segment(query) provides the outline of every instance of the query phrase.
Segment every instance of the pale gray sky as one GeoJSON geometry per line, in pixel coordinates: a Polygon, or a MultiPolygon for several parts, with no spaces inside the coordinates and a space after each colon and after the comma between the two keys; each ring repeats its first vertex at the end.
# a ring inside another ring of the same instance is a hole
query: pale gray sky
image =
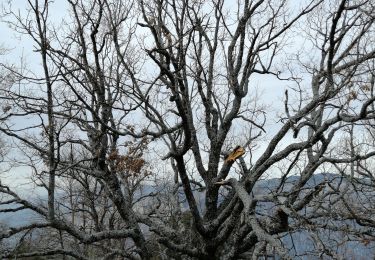
{"type": "MultiPolygon", "coordinates": [[[[253,78],[251,85],[251,91],[258,89],[260,93],[260,102],[265,104],[269,108],[267,116],[267,122],[265,128],[267,132],[264,141],[259,143],[259,147],[253,154],[255,158],[259,156],[267,145],[267,141],[276,133],[280,126],[277,122],[278,118],[277,115],[283,112],[284,106],[284,93],[287,85],[292,83],[279,81],[273,76],[258,75],[253,78]]],[[[0,25],[0,35],[2,35],[2,44],[9,51],[4,55],[0,56],[0,63],[13,64],[19,65],[22,62],[26,62],[28,68],[32,68],[33,73],[41,73],[41,61],[38,55],[34,50],[34,44],[28,35],[20,35],[16,33],[3,22],[0,25]]],[[[14,168],[2,177],[7,176],[5,180],[24,189],[28,185],[29,181],[24,177],[30,174],[30,169],[23,167],[14,168]],[[27,184],[21,186],[21,184],[27,184]]],[[[60,23],[61,19],[68,18],[67,6],[66,1],[54,1],[50,6],[50,12],[51,22],[55,24],[60,23]]],[[[13,11],[19,10],[21,16],[26,16],[27,1],[12,1],[13,11]]],[[[296,36],[295,40],[291,39],[290,49],[301,41],[296,36]]],[[[281,144],[286,146],[292,139],[290,134],[281,144]]],[[[26,122],[21,120],[15,123],[20,126],[26,122]]],[[[281,64],[282,60],[276,60],[276,62],[281,64]]],[[[3,20],[9,19],[4,16],[3,20]]]]}

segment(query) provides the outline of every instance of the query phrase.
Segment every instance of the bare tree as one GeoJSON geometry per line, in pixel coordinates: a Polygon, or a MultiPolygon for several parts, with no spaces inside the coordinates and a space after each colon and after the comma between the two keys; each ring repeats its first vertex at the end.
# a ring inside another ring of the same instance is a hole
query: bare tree
{"type": "Polygon", "coordinates": [[[371,161],[373,155],[374,83],[374,5],[369,1],[305,1],[298,7],[289,2],[268,0],[228,2],[222,0],[208,1],[184,1],[162,0],[125,2],[103,0],[81,1],[67,0],[69,15],[57,24],[50,11],[53,2],[29,1],[25,15],[4,6],[4,21],[18,32],[32,39],[41,62],[41,70],[1,64],[11,79],[0,91],[4,104],[0,130],[7,137],[18,162],[28,166],[34,184],[47,192],[47,199],[38,201],[22,195],[4,179],[0,186],[2,213],[30,210],[39,216],[39,220],[1,232],[2,239],[23,235],[39,229],[49,232],[49,239],[32,252],[8,251],[2,257],[24,257],[58,255],[80,259],[101,258],[149,259],[156,257],[163,259],[256,259],[271,250],[286,260],[304,254],[340,258],[340,244],[355,240],[367,245],[374,240],[373,206],[364,198],[371,198],[375,192],[371,161]],[[268,76],[288,85],[283,101],[275,100],[283,108],[275,115],[267,107],[255,85],[256,80],[268,76]],[[300,253],[293,242],[301,233],[313,242],[311,250],[300,253]],[[281,177],[271,181],[268,176],[281,177]]]}

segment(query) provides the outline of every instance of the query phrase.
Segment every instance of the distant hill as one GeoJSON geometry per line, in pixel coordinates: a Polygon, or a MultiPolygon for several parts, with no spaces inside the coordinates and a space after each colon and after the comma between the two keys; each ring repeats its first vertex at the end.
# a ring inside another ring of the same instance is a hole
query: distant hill
{"type": "MultiPolygon", "coordinates": [[[[373,259],[375,255],[375,242],[363,243],[355,241],[343,241],[343,236],[338,232],[329,232],[325,230],[319,230],[320,237],[324,238],[324,245],[331,248],[337,248],[339,254],[342,259],[353,259],[358,260],[373,259]]],[[[309,252],[316,251],[315,244],[308,232],[302,230],[291,234],[287,234],[281,239],[289,250],[291,255],[295,255],[295,259],[302,259],[307,260],[312,259],[316,256],[309,255],[309,252]]],[[[0,213],[0,224],[7,226],[17,227],[28,223],[42,221],[35,213],[30,210],[23,210],[18,212],[0,213]]],[[[312,187],[326,180],[332,184],[346,181],[342,176],[328,173],[314,174],[305,185],[305,187],[312,187]]],[[[277,178],[267,179],[258,181],[253,190],[254,194],[266,194],[275,189],[279,185],[281,180],[277,178]]],[[[204,211],[204,191],[195,190],[194,193],[202,212],[204,211]]],[[[285,181],[284,190],[290,189],[294,183],[299,181],[300,176],[290,176],[285,181]]],[[[156,190],[161,187],[155,187],[147,185],[142,188],[142,195],[157,191],[156,190]]],[[[264,203],[259,205],[260,211],[267,211],[272,210],[273,205],[270,203],[264,203]]],[[[184,198],[184,194],[182,188],[180,188],[180,196],[183,208],[187,209],[188,205],[184,198]]],[[[352,221],[349,221],[344,224],[353,227],[358,227],[358,225],[352,221]]],[[[39,195],[39,197],[46,200],[46,195],[39,195]]],[[[345,223],[330,223],[333,224],[342,225],[345,223]]],[[[5,206],[0,206],[1,210],[5,206]]]]}

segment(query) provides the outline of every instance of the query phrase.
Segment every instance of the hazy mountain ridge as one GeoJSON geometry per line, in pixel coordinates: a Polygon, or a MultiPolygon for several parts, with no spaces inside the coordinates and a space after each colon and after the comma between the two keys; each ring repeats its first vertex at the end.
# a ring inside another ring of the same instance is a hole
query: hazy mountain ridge
{"type": "MultiPolygon", "coordinates": [[[[321,236],[327,238],[323,242],[328,247],[336,248],[340,255],[344,257],[344,259],[369,259],[369,257],[375,255],[375,242],[363,243],[356,241],[347,241],[340,244],[340,242],[343,238],[341,237],[340,232],[328,232],[324,230],[317,231],[321,236]]],[[[287,248],[290,250],[291,255],[303,259],[314,259],[313,256],[309,256],[308,252],[313,251],[315,244],[310,234],[304,230],[294,232],[293,234],[286,234],[282,239],[287,248]]],[[[11,226],[15,227],[27,224],[33,222],[38,222],[42,221],[40,217],[30,210],[21,210],[23,211],[14,212],[0,213],[0,223],[6,227],[11,226]]],[[[310,178],[304,187],[313,187],[322,182],[329,181],[333,185],[341,181],[346,181],[343,177],[339,175],[329,174],[317,174],[310,178]]],[[[266,194],[278,187],[280,183],[280,179],[276,178],[258,181],[254,188],[253,193],[256,194],[266,194]]],[[[287,190],[291,188],[293,184],[299,181],[299,176],[291,176],[286,179],[283,189],[287,190]]],[[[272,210],[276,206],[271,203],[261,203],[258,205],[259,213],[272,210]]],[[[199,192],[196,190],[194,194],[203,211],[202,205],[204,205],[204,192],[199,192]]],[[[148,193],[155,192],[156,188],[151,186],[143,187],[143,194],[148,193]]],[[[349,221],[344,224],[354,227],[359,227],[354,221],[349,221]]],[[[188,206],[186,202],[183,202],[182,205],[185,210],[188,206]]],[[[180,193],[182,201],[184,196],[182,190],[180,193]]],[[[344,223],[335,223],[338,225],[342,225],[344,223]]],[[[5,207],[1,206],[0,209],[5,207]]]]}

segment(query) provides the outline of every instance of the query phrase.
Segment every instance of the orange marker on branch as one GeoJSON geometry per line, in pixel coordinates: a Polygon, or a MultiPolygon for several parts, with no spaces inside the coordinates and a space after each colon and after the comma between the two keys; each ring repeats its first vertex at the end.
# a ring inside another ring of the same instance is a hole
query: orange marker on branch
{"type": "Polygon", "coordinates": [[[233,163],[236,159],[240,157],[244,154],[245,154],[245,149],[243,147],[239,146],[238,146],[225,158],[225,162],[227,163],[231,163],[231,162],[233,163]]]}

